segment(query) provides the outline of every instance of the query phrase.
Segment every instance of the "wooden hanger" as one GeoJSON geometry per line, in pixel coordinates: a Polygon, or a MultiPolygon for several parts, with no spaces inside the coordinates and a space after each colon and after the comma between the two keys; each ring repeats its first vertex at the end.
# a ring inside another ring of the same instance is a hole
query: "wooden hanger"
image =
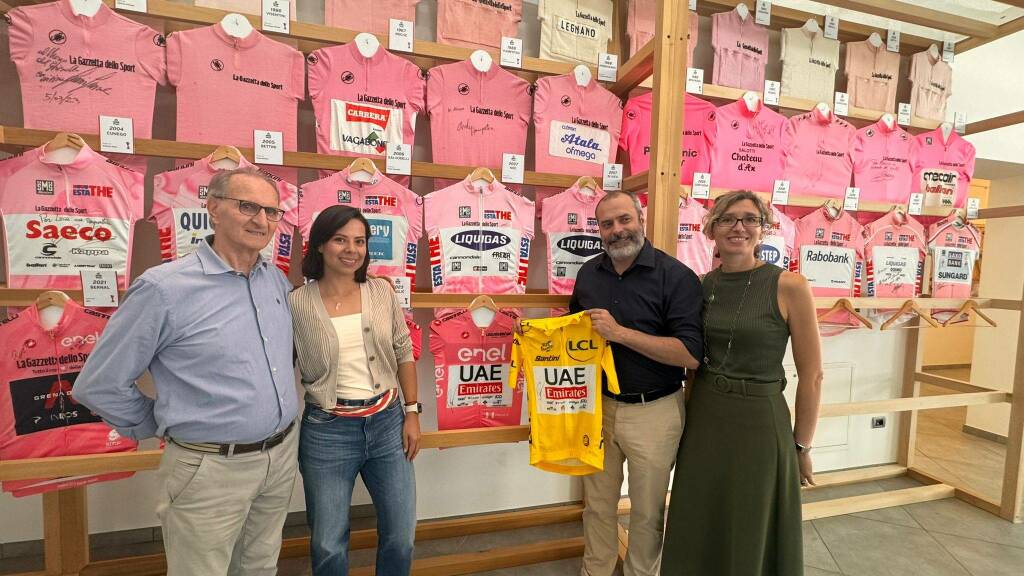
{"type": "Polygon", "coordinates": [[[837,218],[841,216],[844,209],[844,205],[840,199],[830,198],[824,202],[822,206],[828,210],[830,216],[837,218]]]}
{"type": "Polygon", "coordinates": [[[590,188],[596,192],[599,188],[598,184],[594,178],[589,176],[583,176],[576,181],[575,186],[579,189],[590,188]]]}
{"type": "Polygon", "coordinates": [[[350,174],[358,172],[365,172],[371,175],[375,175],[378,173],[378,169],[375,163],[368,158],[362,157],[358,157],[349,165],[349,172],[350,174]]]}
{"type": "Polygon", "coordinates": [[[44,149],[45,152],[51,152],[63,148],[69,147],[79,151],[86,146],[84,139],[80,136],[74,133],[66,132],[60,132],[55,137],[45,144],[44,149]]]}
{"type": "Polygon", "coordinates": [[[976,315],[993,327],[997,327],[997,323],[992,319],[982,312],[976,301],[972,300],[968,300],[949,318],[942,323],[942,327],[947,327],[955,320],[959,318],[963,315],[968,315],[973,310],[976,315]]]}
{"type": "Polygon", "coordinates": [[[472,300],[467,309],[471,311],[482,308],[485,308],[496,313],[499,311],[498,307],[490,296],[482,294],[472,300]]]}
{"type": "Polygon", "coordinates": [[[210,161],[211,163],[223,160],[230,160],[237,164],[241,163],[242,156],[239,150],[233,146],[221,145],[216,148],[210,156],[210,161]]]}
{"type": "Polygon", "coordinates": [[[63,308],[70,298],[66,293],[55,290],[50,290],[42,293],[37,297],[34,303],[37,310],[42,310],[52,306],[63,308]]]}
{"type": "Polygon", "coordinates": [[[852,303],[847,298],[841,298],[828,310],[818,315],[818,320],[820,320],[832,313],[841,310],[847,311],[853,317],[869,329],[873,329],[873,324],[865,317],[858,312],[856,310],[852,303]]]}
{"type": "Polygon", "coordinates": [[[881,325],[880,330],[888,330],[902,315],[909,313],[913,313],[935,328],[941,327],[930,315],[925,313],[921,310],[913,299],[909,299],[894,314],[881,325]]]}
{"type": "Polygon", "coordinates": [[[485,167],[478,167],[471,172],[468,178],[470,183],[480,180],[484,180],[489,184],[494,182],[496,178],[491,170],[485,167]]]}

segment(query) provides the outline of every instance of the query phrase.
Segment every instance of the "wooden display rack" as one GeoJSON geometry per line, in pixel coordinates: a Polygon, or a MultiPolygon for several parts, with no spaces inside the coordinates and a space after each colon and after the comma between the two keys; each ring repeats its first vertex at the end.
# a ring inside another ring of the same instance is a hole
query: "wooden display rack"
{"type": "MultiPolygon", "coordinates": [[[[920,331],[910,330],[901,397],[888,400],[822,405],[821,417],[884,412],[907,412],[901,420],[898,463],[817,475],[818,488],[904,476],[923,482],[921,487],[804,504],[803,519],[813,519],[952,497],[958,498],[1015,523],[1024,520],[1024,323],[1020,321],[1012,392],[921,372],[920,331]],[[1002,498],[995,503],[965,487],[944,483],[915,468],[914,459],[918,410],[1009,402],[1011,412],[1002,498]],[[921,382],[950,389],[959,393],[935,397],[919,397],[921,382]]],[[[619,69],[619,79],[609,88],[622,97],[653,74],[653,109],[650,171],[625,179],[626,190],[649,190],[648,237],[658,249],[675,250],[680,183],[678,153],[682,133],[676,128],[682,124],[688,12],[683,1],[657,0],[655,39],[619,69]]],[[[163,554],[90,562],[86,487],[44,494],[45,569],[32,576],[81,575],[164,574],[165,563],[163,554]]],[[[580,556],[583,551],[582,537],[416,560],[414,575],[462,574],[580,556]]],[[[960,52],[1023,29],[1024,18],[997,26],[896,1],[832,0],[824,3],[970,36],[956,44],[960,52]]],[[[139,452],[35,459],[0,462],[0,481],[157,469],[162,451],[148,450],[139,452]]],[[[583,508],[578,503],[523,511],[494,513],[468,518],[419,522],[416,541],[522,528],[580,520],[583,508]]],[[[423,448],[450,448],[526,441],[528,426],[511,426],[423,433],[423,448]]],[[[156,0],[148,0],[149,16],[180,23],[206,25],[219,21],[225,12],[156,0]]],[[[292,21],[290,34],[306,52],[326,45],[350,42],[357,32],[292,21]]],[[[177,158],[200,158],[213,151],[213,146],[157,140],[136,140],[136,152],[141,155],[177,158]]],[[[412,58],[416,63],[466,59],[471,50],[417,40],[412,58]]],[[[0,147],[19,149],[48,142],[54,133],[0,126],[0,147]]],[[[529,293],[524,295],[492,295],[498,305],[513,307],[554,307],[567,305],[567,296],[529,293]]],[[[306,168],[341,169],[352,160],[309,153],[285,153],[285,165],[306,168]]],[[[464,306],[476,295],[413,294],[413,307],[464,306]]],[[[463,178],[472,168],[413,162],[413,176],[463,178]]],[[[771,29],[799,26],[809,18],[822,16],[777,6],[772,9],[771,29]]],[[[522,74],[567,74],[572,65],[525,57],[522,74]]],[[[968,134],[1024,122],[1024,111],[969,124],[968,134]]],[[[40,291],[0,288],[0,306],[29,305],[40,291]]],[[[526,185],[570,186],[574,176],[526,173],[526,185]]],[[[1022,312],[1023,291],[1020,299],[975,298],[978,307],[1022,312]]],[[[841,41],[861,40],[876,29],[843,21],[840,33],[841,41]]],[[[308,555],[309,538],[288,539],[282,545],[282,558],[308,555]]],[[[896,308],[904,299],[856,298],[851,301],[858,308],[896,308]]],[[[981,210],[980,218],[999,218],[1024,216],[1024,205],[981,210]]],[[[352,532],[351,549],[373,548],[377,543],[374,529],[352,532]]],[[[734,8],[740,0],[699,0],[702,15],[734,8]]],[[[916,299],[922,309],[959,307],[964,299],[916,299]]],[[[737,99],[741,91],[706,84],[705,95],[713,99],[737,99]]],[[[903,34],[901,46],[908,53],[922,50],[935,41],[903,34]]],[[[624,26],[625,1],[615,0],[619,24],[610,49],[617,52],[624,26]]],[[[782,98],[783,110],[809,110],[814,102],[782,98]]],[[[882,112],[851,109],[854,121],[875,121],[882,112]]],[[[822,198],[791,197],[791,205],[818,206],[822,198]]],[[[629,532],[619,528],[620,556],[625,555],[629,532]]],[[[882,212],[892,207],[864,202],[860,210],[882,212]]],[[[34,0],[0,0],[0,6],[38,3],[34,0]]],[[[935,125],[915,119],[912,130],[928,130],[935,125]]],[[[836,299],[816,298],[816,306],[829,307],[836,299]]],[[[351,571],[359,575],[373,573],[368,567],[351,571]]],[[[619,511],[629,511],[628,499],[622,500],[619,511]]],[[[96,138],[85,138],[96,148],[96,138]]],[[[249,18],[258,27],[258,16],[249,18]]],[[[70,294],[80,300],[81,292],[70,294]]]]}

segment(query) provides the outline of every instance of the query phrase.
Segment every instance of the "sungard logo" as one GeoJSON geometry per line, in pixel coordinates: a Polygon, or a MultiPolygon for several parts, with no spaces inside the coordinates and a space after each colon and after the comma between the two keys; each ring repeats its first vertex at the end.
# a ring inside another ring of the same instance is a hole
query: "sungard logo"
{"type": "Polygon", "coordinates": [[[366,196],[363,203],[367,206],[378,206],[397,207],[397,198],[390,196],[366,196]]]}
{"type": "Polygon", "coordinates": [[[562,238],[555,244],[558,248],[577,256],[587,258],[600,254],[604,250],[600,238],[591,236],[581,235],[575,235],[562,238]]]}
{"type": "Polygon", "coordinates": [[[99,340],[100,332],[95,330],[92,334],[71,336],[63,338],[60,342],[61,346],[66,348],[76,346],[80,346],[84,344],[94,344],[99,340]]]}
{"type": "Polygon", "coordinates": [[[27,229],[26,238],[33,239],[39,238],[48,239],[85,240],[108,241],[113,238],[113,233],[109,228],[98,226],[94,227],[90,226],[79,227],[69,224],[59,226],[52,224],[43,224],[38,220],[29,220],[26,225],[27,229]]]}
{"type": "Polygon", "coordinates": [[[351,192],[346,190],[340,190],[337,192],[338,202],[341,203],[351,203],[351,192]]]}
{"type": "Polygon", "coordinates": [[[78,196],[95,197],[112,198],[113,194],[113,187],[109,186],[81,185],[75,184],[72,189],[72,196],[78,196]]]}
{"type": "Polygon", "coordinates": [[[499,232],[487,230],[478,230],[480,231],[460,232],[455,234],[451,237],[451,241],[455,244],[471,250],[482,251],[493,249],[508,245],[512,241],[510,237],[499,232]]]}
{"type": "Polygon", "coordinates": [[[490,210],[483,210],[483,219],[503,220],[512,221],[512,211],[490,210]]]}
{"type": "Polygon", "coordinates": [[[37,195],[54,195],[55,189],[54,185],[54,181],[50,180],[35,180],[35,191],[37,195]]]}

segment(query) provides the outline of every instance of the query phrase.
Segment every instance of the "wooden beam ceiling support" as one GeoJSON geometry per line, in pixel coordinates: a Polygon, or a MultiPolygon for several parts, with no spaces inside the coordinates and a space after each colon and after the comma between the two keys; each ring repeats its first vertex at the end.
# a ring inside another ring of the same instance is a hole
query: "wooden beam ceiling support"
{"type": "Polygon", "coordinates": [[[969,123],[966,127],[966,134],[975,134],[992,130],[1024,123],[1024,110],[1019,111],[969,123]]]}
{"type": "Polygon", "coordinates": [[[974,37],[991,38],[997,34],[998,26],[993,24],[956,15],[952,13],[931,9],[920,5],[894,0],[816,0],[821,3],[862,13],[962,35],[974,37]]]}
{"type": "Polygon", "coordinates": [[[982,38],[972,37],[961,41],[956,44],[955,52],[959,54],[981,46],[998,39],[1015,33],[1024,30],[1024,17],[1020,17],[1014,20],[998,26],[997,31],[995,36],[991,38],[982,38]]]}

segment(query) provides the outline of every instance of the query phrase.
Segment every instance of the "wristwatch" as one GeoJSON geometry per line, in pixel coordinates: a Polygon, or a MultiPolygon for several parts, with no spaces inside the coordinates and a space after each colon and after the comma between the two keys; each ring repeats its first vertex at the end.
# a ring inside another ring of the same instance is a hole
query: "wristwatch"
{"type": "Polygon", "coordinates": [[[812,447],[802,445],[798,442],[795,442],[796,450],[798,454],[811,453],[812,447]]]}
{"type": "Polygon", "coordinates": [[[405,413],[414,413],[418,414],[422,413],[423,409],[423,405],[418,402],[405,403],[403,407],[405,413]]]}

